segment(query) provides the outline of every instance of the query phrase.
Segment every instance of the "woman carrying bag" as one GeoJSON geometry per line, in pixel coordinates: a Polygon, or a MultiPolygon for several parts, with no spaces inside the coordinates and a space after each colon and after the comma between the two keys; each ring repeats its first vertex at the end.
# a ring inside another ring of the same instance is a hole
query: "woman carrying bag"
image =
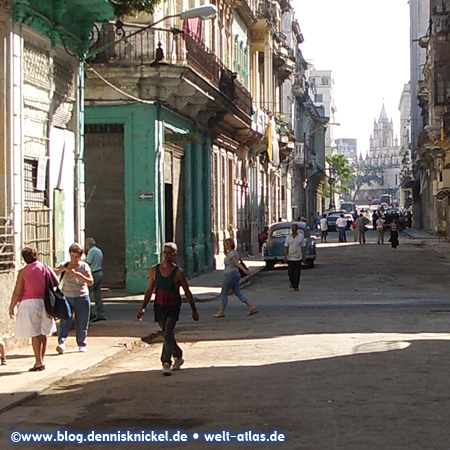
{"type": "Polygon", "coordinates": [[[257,313],[256,307],[252,305],[242,293],[240,289],[240,284],[239,284],[241,277],[239,270],[240,269],[247,275],[250,273],[247,268],[242,265],[239,260],[239,255],[235,248],[234,240],[230,238],[225,240],[225,252],[226,256],[224,260],[225,267],[224,274],[224,279],[222,285],[222,290],[220,295],[221,305],[218,313],[212,317],[221,318],[225,317],[225,309],[228,303],[228,293],[231,289],[237,297],[248,306],[248,315],[252,315],[257,313]]]}
{"type": "MultiPolygon", "coordinates": [[[[90,307],[89,286],[92,286],[94,282],[90,267],[86,262],[81,261],[84,250],[82,246],[78,243],[74,243],[69,247],[70,261],[59,265],[55,270],[56,275],[61,275],[63,285],[62,290],[75,316],[76,341],[80,352],[85,353],[87,349],[86,339],[88,331],[90,312],[90,307]]],[[[56,350],[60,354],[64,354],[65,350],[65,342],[68,336],[72,317],[66,319],[61,319],[56,350]]]]}
{"type": "Polygon", "coordinates": [[[20,338],[31,338],[35,360],[35,364],[29,371],[40,371],[45,370],[44,360],[47,344],[47,337],[57,330],[53,319],[47,315],[44,302],[48,269],[44,264],[38,261],[37,250],[31,247],[25,247],[22,251],[22,256],[27,264],[24,268],[20,270],[16,282],[9,309],[10,318],[14,318],[14,311],[17,304],[17,319],[15,325],[15,337],[20,338]]]}

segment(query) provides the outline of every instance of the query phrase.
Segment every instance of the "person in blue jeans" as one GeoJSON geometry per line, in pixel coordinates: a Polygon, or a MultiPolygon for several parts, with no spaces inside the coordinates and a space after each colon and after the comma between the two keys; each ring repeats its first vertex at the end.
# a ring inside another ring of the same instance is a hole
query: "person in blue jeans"
{"type": "Polygon", "coordinates": [[[250,272],[239,262],[239,255],[235,248],[235,244],[233,239],[229,238],[224,242],[226,256],[224,260],[225,269],[224,270],[224,278],[220,295],[221,305],[218,313],[212,317],[221,318],[225,317],[225,309],[228,303],[228,294],[231,289],[240,300],[248,306],[248,316],[257,313],[257,309],[248,300],[242,293],[240,289],[240,282],[241,276],[238,269],[239,267],[247,276],[250,272]]]}
{"type": "MultiPolygon", "coordinates": [[[[85,353],[87,349],[86,339],[88,330],[90,315],[90,307],[89,286],[93,286],[94,280],[89,265],[81,260],[83,253],[83,248],[79,243],[74,243],[69,247],[70,261],[59,265],[55,270],[56,275],[62,275],[62,290],[66,297],[70,306],[72,312],[72,316],[75,314],[75,319],[76,341],[80,352],[85,353]]],[[[70,328],[72,317],[71,318],[61,320],[58,335],[58,345],[55,350],[60,354],[64,354],[65,350],[65,344],[70,328]]]]}

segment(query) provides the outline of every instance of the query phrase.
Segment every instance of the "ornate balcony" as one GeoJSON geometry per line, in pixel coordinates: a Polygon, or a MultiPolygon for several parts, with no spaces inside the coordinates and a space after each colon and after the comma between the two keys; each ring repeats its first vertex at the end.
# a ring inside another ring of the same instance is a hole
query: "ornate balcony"
{"type": "MultiPolygon", "coordinates": [[[[98,55],[90,63],[99,73],[106,72],[109,80],[130,94],[146,100],[156,100],[170,108],[207,126],[214,124],[226,129],[233,128],[250,128],[253,111],[251,94],[236,78],[235,74],[225,67],[219,59],[194,35],[176,28],[169,30],[148,29],[116,44],[98,55]]],[[[106,25],[101,31],[92,52],[114,41],[117,37],[112,25],[106,25]]],[[[86,100],[103,98],[96,89],[101,84],[95,81],[96,77],[86,71],[90,82],[86,84],[86,100]]],[[[110,93],[108,99],[113,100],[124,99],[119,93],[114,94],[110,93]]],[[[124,32],[135,31],[131,26],[126,26],[124,32]]]]}

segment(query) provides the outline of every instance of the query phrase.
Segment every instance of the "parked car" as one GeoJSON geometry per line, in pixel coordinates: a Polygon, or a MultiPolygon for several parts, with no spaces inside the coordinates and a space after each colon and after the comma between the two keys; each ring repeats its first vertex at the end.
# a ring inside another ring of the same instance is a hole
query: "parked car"
{"type": "Polygon", "coordinates": [[[336,212],[338,213],[330,213],[327,217],[328,231],[336,231],[336,222],[342,213],[343,214],[347,221],[347,225],[346,230],[350,229],[353,218],[352,214],[344,213],[336,212]]]}
{"type": "Polygon", "coordinates": [[[306,242],[306,251],[307,267],[313,269],[316,257],[316,245],[310,234],[310,231],[306,224],[302,222],[281,222],[283,223],[276,223],[270,227],[267,240],[263,245],[262,254],[263,259],[266,263],[266,268],[271,269],[277,264],[275,263],[284,262],[284,245],[286,238],[291,232],[291,227],[293,223],[297,224],[299,228],[298,232],[304,235],[306,242]]]}
{"type": "Polygon", "coordinates": [[[404,228],[404,219],[402,211],[395,209],[391,209],[387,211],[386,212],[384,216],[386,229],[390,229],[390,225],[393,219],[396,218],[399,225],[400,230],[404,228]]]}

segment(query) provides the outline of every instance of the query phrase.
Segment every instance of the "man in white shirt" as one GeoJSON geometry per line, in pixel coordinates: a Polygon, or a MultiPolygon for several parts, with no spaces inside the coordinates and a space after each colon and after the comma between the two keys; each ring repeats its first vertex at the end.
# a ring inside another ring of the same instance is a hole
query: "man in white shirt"
{"type": "Polygon", "coordinates": [[[322,243],[327,242],[328,227],[327,214],[324,214],[320,221],[321,237],[321,241],[322,243]]]}
{"type": "Polygon", "coordinates": [[[345,218],[344,214],[340,214],[340,216],[336,221],[336,226],[337,230],[339,233],[339,242],[347,242],[346,235],[345,231],[348,223],[346,218],[345,218]]]}
{"type": "Polygon", "coordinates": [[[304,236],[302,232],[298,233],[298,225],[294,223],[291,227],[292,232],[293,233],[286,237],[284,248],[284,260],[288,265],[288,274],[291,286],[295,291],[299,291],[299,285],[301,273],[301,262],[306,263],[306,244],[304,236]]]}

